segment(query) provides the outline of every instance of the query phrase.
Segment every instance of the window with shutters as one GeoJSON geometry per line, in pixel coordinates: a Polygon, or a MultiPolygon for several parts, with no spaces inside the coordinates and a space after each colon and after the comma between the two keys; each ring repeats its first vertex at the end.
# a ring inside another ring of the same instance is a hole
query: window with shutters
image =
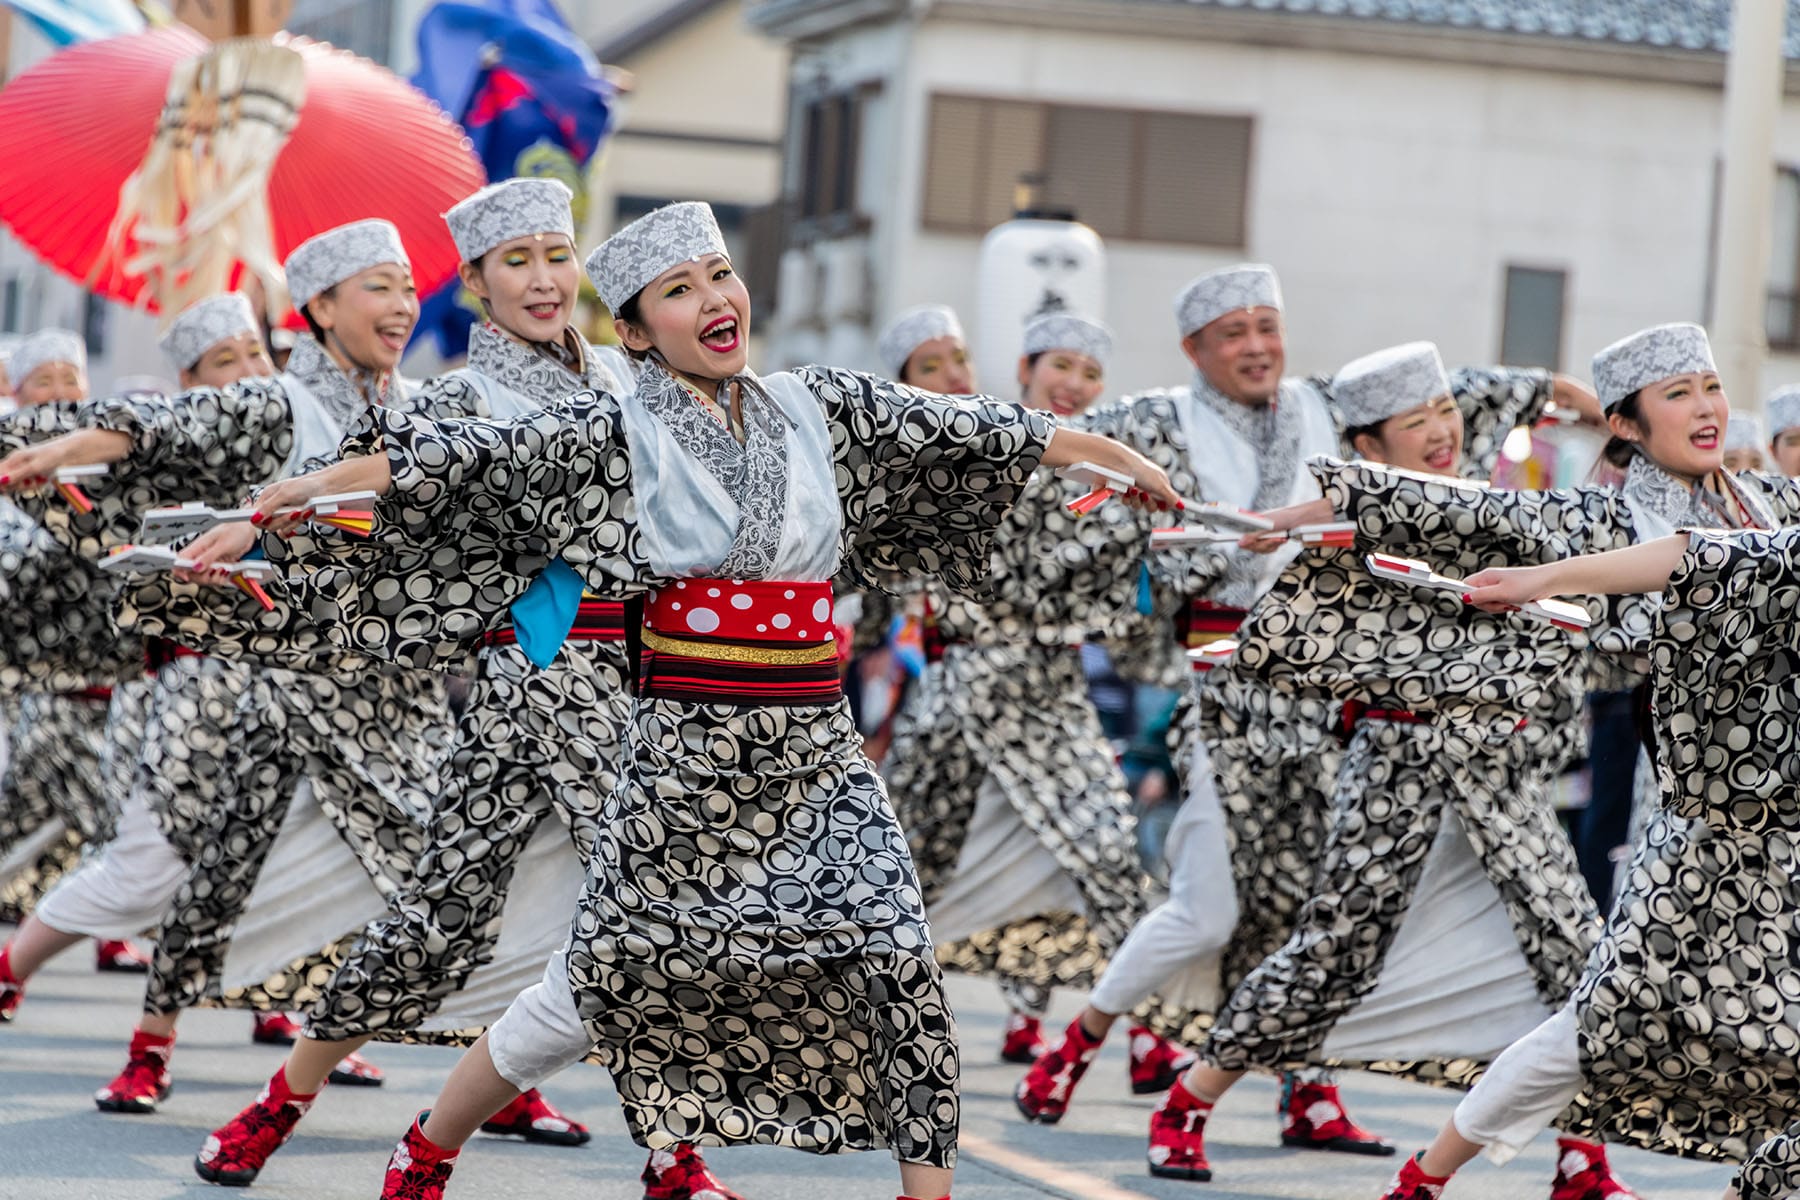
{"type": "Polygon", "coordinates": [[[1253,121],[1243,116],[1060,104],[944,94],[931,97],[922,214],[924,227],[936,231],[980,233],[1012,217],[1016,186],[1027,177],[1036,182],[1039,207],[1069,211],[1108,239],[1243,248],[1246,234],[1253,121]]]}
{"type": "Polygon", "coordinates": [[[1766,334],[1771,347],[1785,351],[1800,349],[1800,171],[1784,166],[1777,168],[1771,230],[1772,234],[1766,317],[1766,334]]]}
{"type": "Polygon", "coordinates": [[[877,88],[873,84],[847,90],[809,96],[797,101],[800,144],[800,171],[792,216],[812,231],[835,232],[862,222],[856,185],[860,161],[861,133],[865,104],[877,88]]]}
{"type": "Polygon", "coordinates": [[[1509,366],[1561,369],[1568,275],[1565,270],[1508,265],[1505,270],[1501,348],[1499,361],[1509,366]]]}

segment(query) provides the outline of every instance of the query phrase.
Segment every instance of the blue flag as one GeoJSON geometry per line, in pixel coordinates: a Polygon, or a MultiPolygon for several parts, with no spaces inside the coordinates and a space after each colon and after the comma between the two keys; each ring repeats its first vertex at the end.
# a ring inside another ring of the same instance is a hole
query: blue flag
{"type": "Polygon", "coordinates": [[[129,0],[3,0],[5,6],[18,12],[29,20],[54,44],[59,47],[140,31],[145,27],[145,19],[129,0]]]}
{"type": "MultiPolygon", "coordinates": [[[[412,82],[464,127],[491,181],[526,175],[558,178],[574,191],[576,228],[582,225],[586,200],[586,167],[612,127],[614,93],[592,51],[570,28],[550,0],[442,0],[426,12],[418,25],[419,70],[412,82]]],[[[454,278],[422,303],[420,330],[433,334],[444,357],[466,354],[469,327],[479,316],[479,307],[454,278]]]]}

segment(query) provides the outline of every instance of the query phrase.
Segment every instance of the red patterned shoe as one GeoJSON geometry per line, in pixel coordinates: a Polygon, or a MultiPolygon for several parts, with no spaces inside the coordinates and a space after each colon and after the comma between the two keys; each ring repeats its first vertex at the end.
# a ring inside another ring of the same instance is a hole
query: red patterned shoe
{"type": "Polygon", "coordinates": [[[694,1145],[676,1144],[671,1150],[652,1151],[641,1178],[645,1188],[643,1200],[745,1200],[742,1196],[721,1183],[711,1171],[694,1145]]]}
{"type": "Polygon", "coordinates": [[[1190,1051],[1142,1026],[1133,1026],[1130,1031],[1130,1084],[1133,1095],[1146,1095],[1166,1092],[1194,1063],[1196,1056],[1190,1051]]]}
{"type": "Polygon", "coordinates": [[[151,963],[150,957],[127,940],[96,940],[96,971],[100,973],[126,973],[143,974],[149,971],[151,963]]]}
{"type": "Polygon", "coordinates": [[[290,1139],[298,1123],[315,1101],[316,1094],[301,1096],[293,1094],[288,1088],[284,1067],[278,1069],[255,1102],[209,1136],[194,1162],[196,1174],[205,1181],[228,1186],[248,1186],[277,1149],[290,1139]]]}
{"type": "Polygon", "coordinates": [[[384,1083],[385,1075],[381,1070],[359,1053],[353,1052],[343,1058],[328,1076],[328,1082],[341,1086],[378,1087],[384,1083]]]}
{"type": "Polygon", "coordinates": [[[298,1023],[288,1014],[277,1012],[254,1012],[253,1017],[252,1042],[257,1044],[293,1046],[302,1032],[298,1023]]]}
{"type": "Polygon", "coordinates": [[[1560,1136],[1557,1140],[1559,1157],[1550,1200],[1638,1200],[1636,1194],[1613,1175],[1603,1145],[1560,1136]]]}
{"type": "Polygon", "coordinates": [[[1419,1164],[1423,1151],[1407,1159],[1382,1195],[1380,1200],[1441,1200],[1450,1177],[1433,1177],[1425,1174],[1419,1164]]]}
{"type": "Polygon", "coordinates": [[[163,1037],[135,1030],[130,1046],[127,1065],[115,1079],[95,1094],[96,1105],[103,1111],[130,1114],[153,1113],[172,1088],[172,1080],[168,1068],[174,1041],[174,1035],[163,1037]]]}
{"type": "Polygon", "coordinates": [[[1032,1065],[1045,1049],[1040,1019],[1013,1011],[1009,1016],[1000,1055],[1001,1061],[1021,1065],[1032,1065]]]}
{"type": "Polygon", "coordinates": [[[1349,1118],[1342,1105],[1338,1087],[1332,1084],[1298,1082],[1292,1073],[1283,1074],[1280,1115],[1282,1120],[1282,1142],[1284,1146],[1372,1156],[1391,1156],[1397,1151],[1392,1144],[1359,1126],[1349,1118]]]}
{"type": "Polygon", "coordinates": [[[1151,1118],[1148,1153],[1149,1172],[1152,1176],[1202,1182],[1208,1181],[1213,1177],[1204,1153],[1204,1127],[1213,1106],[1192,1095],[1177,1081],[1151,1118]]]}
{"type": "Polygon", "coordinates": [[[380,1200],[442,1200],[446,1184],[453,1171],[459,1150],[439,1148],[422,1133],[423,1122],[429,1111],[420,1114],[394,1151],[388,1164],[380,1200]]]}
{"type": "Polygon", "coordinates": [[[1015,1090],[1015,1104],[1026,1120],[1046,1124],[1056,1124],[1065,1113],[1074,1089],[1086,1072],[1100,1049],[1101,1041],[1090,1036],[1077,1019],[1071,1023],[1060,1041],[1040,1055],[1015,1090]]]}
{"type": "Polygon", "coordinates": [[[534,1088],[526,1091],[480,1126],[481,1131],[492,1134],[521,1136],[528,1142],[564,1146],[579,1146],[591,1141],[591,1134],[586,1126],[572,1120],[560,1112],[534,1088]]]}
{"type": "Polygon", "coordinates": [[[10,1022],[14,1017],[24,995],[24,983],[15,976],[10,963],[10,943],[5,947],[0,949],[0,1023],[10,1022]]]}

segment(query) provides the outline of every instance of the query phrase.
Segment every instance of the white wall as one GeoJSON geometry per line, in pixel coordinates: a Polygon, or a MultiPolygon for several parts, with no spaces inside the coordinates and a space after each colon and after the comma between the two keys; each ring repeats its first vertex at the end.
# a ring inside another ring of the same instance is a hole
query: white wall
{"type": "Polygon", "coordinates": [[[723,4],[616,64],[635,75],[634,89],[626,98],[617,133],[609,140],[594,178],[588,232],[592,240],[611,234],[616,196],[636,195],[758,205],[772,202],[780,193],[781,156],[777,145],[784,132],[788,77],[786,48],[746,27],[740,3],[723,4]],[[632,129],[768,142],[766,146],[729,145],[634,136],[632,129]]]}
{"type": "MultiPolygon", "coordinates": [[[[1188,371],[1175,345],[1169,298],[1192,274],[1247,258],[1272,261],[1282,275],[1289,309],[1291,369],[1328,370],[1381,345],[1418,338],[1436,339],[1450,362],[1491,362],[1499,354],[1505,265],[1560,267],[1570,272],[1563,365],[1582,373],[1594,349],[1647,323],[1704,318],[1711,192],[1722,100],[1717,92],[1695,87],[1349,54],[1131,36],[1034,30],[929,19],[896,74],[901,109],[880,136],[869,130],[865,177],[877,177],[873,262],[879,321],[910,304],[938,300],[972,312],[977,238],[923,233],[918,227],[927,96],[931,90],[1255,115],[1248,246],[1237,250],[1110,242],[1107,319],[1120,334],[1112,382],[1123,391],[1181,380],[1188,371]]],[[[1800,164],[1800,103],[1790,99],[1779,130],[1782,158],[1800,164]]],[[[854,47],[901,35],[897,24],[836,39],[831,52],[855,57],[854,47]]],[[[1800,379],[1800,358],[1773,359],[1765,382],[1800,379]]]]}

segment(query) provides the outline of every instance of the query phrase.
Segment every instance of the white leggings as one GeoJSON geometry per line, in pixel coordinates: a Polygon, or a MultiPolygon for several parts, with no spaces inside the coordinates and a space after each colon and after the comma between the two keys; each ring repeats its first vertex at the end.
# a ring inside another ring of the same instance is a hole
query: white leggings
{"type": "Polygon", "coordinates": [[[1571,1003],[1562,1008],[1500,1054],[1455,1110],[1452,1120],[1457,1132],[1469,1141],[1484,1145],[1487,1158],[1501,1165],[1511,1159],[1558,1116],[1580,1091],[1583,1083],[1575,1014],[1571,1003]]]}
{"type": "Polygon", "coordinates": [[[580,1017],[567,977],[567,944],[549,959],[543,979],[519,994],[498,1020],[487,1031],[489,1054],[499,1075],[522,1091],[530,1090],[558,1072],[582,1060],[595,1045],[580,1017]]]}
{"type": "Polygon", "coordinates": [[[1225,949],[1237,924],[1239,912],[1230,857],[1226,821],[1203,739],[1197,738],[1188,776],[1189,792],[1169,830],[1165,853],[1171,868],[1169,898],[1143,917],[1114,955],[1089,999],[1094,1007],[1109,1014],[1130,1013],[1178,974],[1225,949]]]}
{"type": "Polygon", "coordinates": [[[63,878],[37,906],[36,917],[57,931],[106,939],[125,939],[156,927],[188,872],[188,865],[164,837],[141,792],[133,788],[123,803],[115,837],[63,878]]]}

